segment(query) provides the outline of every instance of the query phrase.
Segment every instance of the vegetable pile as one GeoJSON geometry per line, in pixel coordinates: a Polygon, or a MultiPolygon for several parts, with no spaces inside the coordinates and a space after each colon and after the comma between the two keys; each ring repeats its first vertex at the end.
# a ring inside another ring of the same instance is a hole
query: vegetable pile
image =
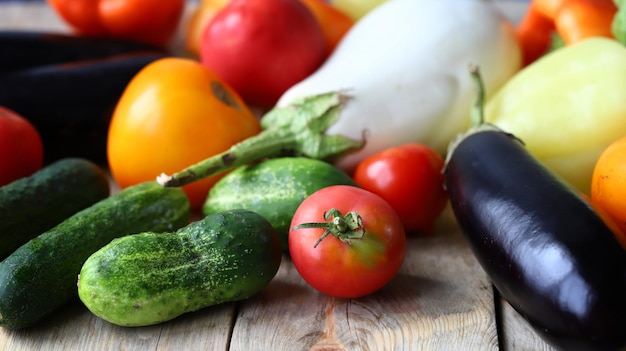
{"type": "Polygon", "coordinates": [[[0,256],[0,326],[17,330],[37,323],[77,296],[94,315],[124,327],[158,324],[212,305],[250,298],[270,284],[282,263],[290,262],[312,289],[336,298],[355,298],[375,294],[396,276],[406,258],[408,242],[437,233],[434,226],[448,205],[482,267],[503,297],[532,325],[540,336],[558,349],[619,349],[626,346],[626,317],[626,112],[626,4],[617,0],[532,0],[520,24],[508,22],[489,2],[478,0],[388,0],[384,1],[260,0],[200,0],[188,21],[181,24],[183,1],[129,0],[118,2],[49,0],[50,9],[67,22],[69,34],[0,32],[0,256]],[[183,48],[171,44],[176,33],[184,35],[183,48]],[[111,195],[108,176],[121,190],[111,195]],[[148,8],[154,15],[140,17],[148,8]]]}

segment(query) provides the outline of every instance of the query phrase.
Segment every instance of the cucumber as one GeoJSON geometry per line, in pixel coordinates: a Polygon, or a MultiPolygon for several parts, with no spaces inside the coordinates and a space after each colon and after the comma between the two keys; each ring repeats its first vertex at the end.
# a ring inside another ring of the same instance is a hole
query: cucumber
{"type": "Polygon", "coordinates": [[[255,164],[248,165],[237,168],[218,181],[211,189],[203,206],[203,213],[207,215],[237,208],[248,209],[261,215],[271,223],[278,235],[284,252],[288,252],[288,236],[291,220],[298,206],[303,200],[314,192],[322,188],[333,185],[357,185],[350,176],[328,163],[320,160],[302,157],[284,157],[271,159],[255,164]]]}
{"type": "Polygon", "coordinates": [[[20,247],[0,263],[0,326],[9,329],[19,329],[36,323],[70,300],[77,297],[76,280],[84,261],[93,253],[117,237],[147,231],[170,231],[183,226],[188,222],[190,214],[188,198],[181,188],[165,188],[154,182],[145,182],[125,189],[71,216],[53,228],[34,238],[20,247]]]}
{"type": "Polygon", "coordinates": [[[243,300],[259,292],[273,279],[281,263],[282,255],[278,238],[270,223],[258,214],[245,210],[232,210],[204,217],[173,233],[159,233],[147,232],[116,239],[89,257],[81,268],[78,284],[78,295],[87,308],[95,315],[111,323],[122,326],[146,326],[165,322],[183,314],[221,303],[243,300]]]}
{"type": "Polygon", "coordinates": [[[0,258],[2,259],[29,240],[50,229],[75,213],[109,196],[110,188],[107,176],[104,170],[88,160],[80,158],[65,158],[48,165],[30,176],[19,179],[0,188],[0,258]]]}

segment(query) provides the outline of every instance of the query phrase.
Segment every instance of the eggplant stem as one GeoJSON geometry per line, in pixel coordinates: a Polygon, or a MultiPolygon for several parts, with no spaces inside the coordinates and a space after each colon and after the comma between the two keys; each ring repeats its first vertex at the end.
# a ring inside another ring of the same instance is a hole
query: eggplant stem
{"type": "Polygon", "coordinates": [[[344,216],[337,208],[332,208],[326,212],[325,212],[323,217],[326,222],[318,222],[304,223],[294,226],[291,230],[314,228],[320,228],[325,230],[321,237],[316,242],[314,245],[314,249],[329,235],[333,235],[341,241],[350,245],[353,239],[360,239],[364,236],[366,231],[360,215],[354,211],[350,212],[344,216]]]}
{"type": "Polygon", "coordinates": [[[199,162],[171,175],[162,174],[157,177],[157,182],[166,187],[179,187],[229,170],[243,165],[269,157],[288,156],[298,156],[309,157],[323,160],[351,150],[359,149],[364,145],[365,140],[354,140],[341,135],[325,135],[326,130],[336,122],[340,116],[340,110],[349,100],[348,96],[341,92],[332,92],[310,96],[300,99],[285,107],[276,107],[263,116],[261,120],[261,132],[234,145],[228,150],[199,162]]]}
{"type": "Polygon", "coordinates": [[[470,65],[469,70],[472,78],[476,84],[478,91],[476,97],[474,101],[473,107],[470,111],[471,125],[475,127],[481,126],[485,121],[484,114],[485,94],[485,90],[484,83],[481,76],[479,67],[475,65],[470,65]]]}

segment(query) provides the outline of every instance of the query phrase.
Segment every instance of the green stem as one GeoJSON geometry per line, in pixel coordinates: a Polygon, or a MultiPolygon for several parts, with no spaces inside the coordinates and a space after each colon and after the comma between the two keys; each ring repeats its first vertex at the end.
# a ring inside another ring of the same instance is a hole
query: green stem
{"type": "Polygon", "coordinates": [[[485,131],[494,131],[492,130],[502,131],[496,126],[485,121],[484,105],[485,105],[486,96],[484,84],[480,72],[479,67],[474,65],[469,65],[469,72],[478,89],[475,99],[470,110],[470,128],[466,131],[456,136],[449,144],[443,170],[445,172],[447,166],[454,151],[458,144],[466,138],[473,134],[485,131]]]}
{"type": "Polygon", "coordinates": [[[469,68],[471,76],[477,86],[478,90],[473,106],[470,111],[471,125],[473,127],[477,127],[483,124],[485,120],[484,115],[485,94],[485,90],[483,81],[481,77],[479,67],[472,65],[469,68]]]}
{"type": "Polygon", "coordinates": [[[338,91],[304,98],[288,106],[281,108],[275,108],[262,117],[262,132],[239,143],[234,145],[228,150],[197,163],[171,175],[163,174],[156,178],[158,183],[167,187],[179,187],[264,158],[289,155],[325,159],[347,151],[360,148],[364,144],[364,140],[355,140],[339,135],[326,135],[325,131],[336,122],[340,115],[340,110],[348,101],[348,97],[338,91]]]}
{"type": "Polygon", "coordinates": [[[325,212],[323,218],[328,222],[318,222],[304,223],[294,226],[292,230],[312,228],[320,228],[325,230],[321,237],[314,243],[314,248],[318,246],[328,235],[333,235],[344,243],[351,244],[352,239],[359,239],[363,237],[366,231],[360,215],[355,212],[350,212],[344,216],[340,211],[335,208],[331,208],[329,211],[325,212]]]}

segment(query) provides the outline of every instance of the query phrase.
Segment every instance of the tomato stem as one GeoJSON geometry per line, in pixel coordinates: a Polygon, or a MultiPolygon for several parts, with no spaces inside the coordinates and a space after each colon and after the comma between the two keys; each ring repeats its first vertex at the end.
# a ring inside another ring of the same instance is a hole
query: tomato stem
{"type": "Polygon", "coordinates": [[[318,222],[304,223],[294,226],[292,230],[311,228],[321,228],[326,230],[314,245],[315,249],[321,241],[331,234],[336,237],[344,243],[351,244],[351,239],[361,239],[364,235],[366,231],[363,225],[361,216],[355,212],[350,212],[344,216],[337,208],[331,208],[329,211],[325,212],[323,218],[328,222],[318,222]]]}
{"type": "Polygon", "coordinates": [[[290,156],[301,156],[319,159],[326,159],[352,149],[357,149],[363,146],[364,140],[355,140],[339,135],[326,135],[325,131],[337,121],[341,109],[349,99],[345,94],[338,92],[332,92],[303,98],[285,107],[276,107],[263,116],[261,120],[262,132],[241,142],[234,145],[228,150],[192,165],[172,175],[161,174],[157,179],[158,184],[168,187],[175,187],[182,186],[267,157],[290,156]]]}

